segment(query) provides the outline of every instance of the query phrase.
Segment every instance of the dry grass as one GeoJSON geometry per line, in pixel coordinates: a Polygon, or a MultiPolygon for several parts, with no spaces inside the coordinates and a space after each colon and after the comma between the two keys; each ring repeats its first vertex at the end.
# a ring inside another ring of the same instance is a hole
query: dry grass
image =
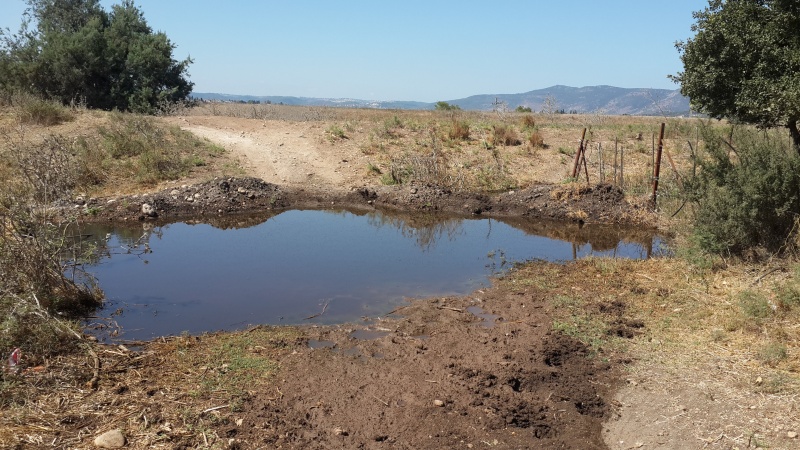
{"type": "MultiPolygon", "coordinates": [[[[536,183],[559,183],[567,179],[571,170],[572,157],[577,149],[583,128],[587,128],[587,164],[591,182],[601,181],[623,183],[635,195],[644,194],[652,178],[652,137],[658,130],[662,121],[667,121],[665,148],[675,162],[677,170],[685,174],[691,170],[687,141],[697,146],[697,130],[700,125],[700,119],[618,116],[549,114],[500,115],[490,112],[460,111],[455,115],[435,111],[358,109],[221,103],[209,103],[183,113],[187,115],[215,115],[247,118],[266,121],[312,122],[320,124],[320,132],[335,124],[351,124],[353,131],[347,130],[347,142],[359,148],[375,166],[388,168],[399,154],[429,156],[435,146],[441,146],[437,151],[445,156],[451,168],[459,172],[450,176],[462,180],[465,189],[483,189],[488,168],[497,167],[497,155],[485,150],[495,147],[519,147],[516,154],[503,153],[502,172],[511,182],[506,184],[523,188],[536,183]]],[[[665,157],[662,169],[662,180],[676,178],[665,157]]],[[[327,133],[317,138],[322,142],[328,142],[331,136],[327,133]]]]}
{"type": "Polygon", "coordinates": [[[621,422],[612,422],[609,446],[621,440],[651,444],[667,442],[664,448],[700,448],[704,442],[723,442],[726,448],[795,448],[796,442],[789,436],[800,428],[796,409],[800,393],[800,265],[792,261],[776,261],[770,266],[716,263],[716,269],[694,265],[681,258],[658,258],[642,261],[595,258],[571,263],[572,268],[536,264],[523,267],[501,282],[547,289],[553,306],[554,328],[579,339],[598,352],[598,357],[627,362],[623,378],[628,384],[620,388],[621,422]],[[631,338],[620,337],[615,331],[620,323],[641,325],[631,338]],[[623,311],[622,317],[612,313],[623,311]]]}
{"type": "Polygon", "coordinates": [[[108,113],[98,111],[61,109],[70,113],[71,120],[44,127],[38,126],[33,127],[21,121],[14,107],[0,109],[0,142],[4,148],[35,152],[38,147],[51,147],[51,142],[68,149],[76,169],[72,175],[75,179],[72,188],[74,194],[99,195],[134,192],[150,187],[154,187],[160,182],[181,177],[201,177],[205,174],[221,175],[235,172],[236,168],[223,156],[225,149],[177,128],[164,124],[156,118],[130,114],[108,113]]]}
{"type": "Polygon", "coordinates": [[[95,346],[103,369],[100,384],[96,390],[82,384],[91,376],[91,364],[79,355],[62,355],[17,375],[3,375],[0,393],[4,413],[0,417],[0,448],[26,447],[87,448],[96,434],[119,427],[134,441],[127,448],[215,448],[222,448],[228,441],[211,429],[236,413],[252,392],[272,392],[276,397],[282,395],[270,385],[279,368],[274,360],[294,350],[298,344],[296,330],[259,327],[244,332],[173,338],[147,344],[141,351],[133,352],[122,346],[95,346]]]}

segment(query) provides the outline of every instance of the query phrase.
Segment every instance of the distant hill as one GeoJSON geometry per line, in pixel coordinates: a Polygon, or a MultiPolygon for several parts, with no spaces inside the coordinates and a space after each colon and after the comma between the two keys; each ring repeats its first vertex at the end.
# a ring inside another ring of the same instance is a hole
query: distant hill
{"type": "MultiPolygon", "coordinates": [[[[664,115],[669,116],[688,115],[690,111],[689,100],[681,95],[679,90],[637,88],[622,88],[610,86],[571,87],[558,85],[553,87],[516,94],[492,94],[476,95],[461,99],[446,100],[449,104],[456,105],[465,110],[491,111],[500,103],[511,111],[519,106],[528,107],[537,112],[547,108],[566,112],[589,113],[601,112],[612,115],[664,115]]],[[[255,102],[292,105],[390,109],[434,109],[435,103],[407,101],[376,101],[353,99],[336,99],[281,96],[259,96],[206,93],[193,93],[194,98],[218,101],[251,101],[255,102]]]]}
{"type": "Polygon", "coordinates": [[[535,111],[542,111],[548,98],[552,99],[551,108],[568,112],[588,113],[599,112],[615,115],[629,114],[634,115],[684,115],[690,112],[689,99],[681,95],[679,90],[622,88],[610,86],[572,87],[558,85],[553,87],[516,94],[477,95],[447,102],[468,110],[491,110],[496,102],[503,102],[511,110],[519,106],[528,107],[535,111]]]}
{"type": "Polygon", "coordinates": [[[193,98],[216,101],[230,101],[255,102],[302,106],[319,106],[361,108],[392,109],[433,109],[435,104],[431,103],[408,101],[377,101],[354,99],[346,99],[340,98],[336,99],[324,98],[295,97],[291,96],[263,96],[239,95],[212,93],[192,93],[193,98]]]}

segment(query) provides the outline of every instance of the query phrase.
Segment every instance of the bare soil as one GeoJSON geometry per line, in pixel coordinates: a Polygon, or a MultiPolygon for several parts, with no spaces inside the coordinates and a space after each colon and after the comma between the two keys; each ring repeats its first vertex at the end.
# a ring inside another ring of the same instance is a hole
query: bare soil
{"type": "MultiPolygon", "coordinates": [[[[789,359],[770,369],[754,363],[693,327],[717,321],[710,305],[723,305],[729,294],[727,280],[753,278],[750,274],[708,280],[662,259],[645,263],[590,260],[561,265],[535,262],[517,268],[489,288],[463,297],[413,300],[389,315],[338,326],[254,327],[242,332],[166,338],[153,342],[108,346],[93,344],[97,359],[80,352],[50,360],[27,354],[19,383],[26,386],[4,409],[0,423],[0,446],[11,448],[91,448],[96,435],[117,427],[127,436],[126,448],[336,448],[351,449],[532,448],[609,449],[654,448],[796,448],[799,428],[796,399],[797,360],[791,345],[789,359]],[[774,391],[761,388],[777,375],[785,376],[774,391]]],[[[234,219],[242,212],[330,206],[563,219],[576,223],[595,222],[655,226],[657,221],[639,199],[627,199],[615,185],[560,185],[567,169],[561,160],[539,161],[529,184],[494,194],[454,191],[426,185],[382,186],[366,169],[365,139],[333,142],[326,137],[328,122],[259,120],[211,116],[189,116],[165,119],[224,146],[245,171],[237,176],[200,176],[158,186],[150,192],[99,196],[86,204],[86,220],[175,220],[189,217],[210,222],[234,219]]],[[[796,344],[797,326],[788,333],[796,344]]]]}

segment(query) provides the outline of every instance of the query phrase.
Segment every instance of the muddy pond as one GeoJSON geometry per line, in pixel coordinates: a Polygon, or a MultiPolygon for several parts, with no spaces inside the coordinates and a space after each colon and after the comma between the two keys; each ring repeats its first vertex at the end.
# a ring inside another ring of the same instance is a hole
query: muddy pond
{"type": "Polygon", "coordinates": [[[105,307],[87,322],[88,330],[102,339],[142,340],[164,335],[238,329],[255,324],[341,323],[379,317],[415,297],[463,295],[489,284],[489,278],[512,268],[514,263],[534,259],[565,261],[592,255],[646,259],[662,247],[661,239],[648,231],[572,224],[448,216],[393,215],[377,212],[290,210],[271,216],[230,217],[206,223],[137,224],[93,224],[80,230],[96,247],[98,256],[86,268],[97,280],[106,297],[105,307]]]}

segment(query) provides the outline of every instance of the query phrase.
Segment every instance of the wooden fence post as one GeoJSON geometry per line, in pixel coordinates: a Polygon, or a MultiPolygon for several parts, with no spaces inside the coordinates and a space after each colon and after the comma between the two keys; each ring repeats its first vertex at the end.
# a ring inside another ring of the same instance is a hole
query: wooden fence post
{"type": "Polygon", "coordinates": [[[657,203],[657,194],[660,170],[660,165],[662,156],[663,146],[663,140],[665,127],[665,123],[661,123],[660,134],[658,144],[657,152],[655,158],[654,164],[653,181],[653,186],[652,199],[653,209],[655,210],[657,203]]]}
{"type": "Polygon", "coordinates": [[[584,152],[584,145],[585,137],[587,129],[584,127],[583,131],[578,150],[575,156],[573,167],[571,174],[571,178],[576,179],[578,170],[581,158],[584,152]]]}

